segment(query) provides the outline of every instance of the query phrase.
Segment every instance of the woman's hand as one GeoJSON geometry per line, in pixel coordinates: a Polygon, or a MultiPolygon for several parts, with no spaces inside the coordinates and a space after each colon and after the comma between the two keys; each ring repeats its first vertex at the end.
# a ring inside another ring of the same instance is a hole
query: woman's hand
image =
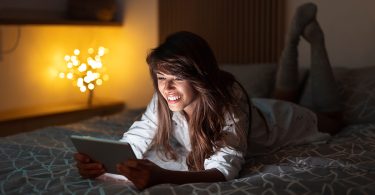
{"type": "Polygon", "coordinates": [[[83,154],[79,153],[75,153],[74,156],[75,161],[76,159],[76,165],[79,171],[79,174],[84,178],[95,178],[105,173],[106,172],[102,164],[97,162],[95,162],[87,156],[83,154]]]}
{"type": "Polygon", "coordinates": [[[152,162],[146,159],[132,159],[119,164],[117,164],[117,169],[119,173],[123,175],[133,182],[133,183],[138,189],[142,189],[158,184],[163,183],[164,180],[167,175],[168,170],[163,169],[152,162]]]}

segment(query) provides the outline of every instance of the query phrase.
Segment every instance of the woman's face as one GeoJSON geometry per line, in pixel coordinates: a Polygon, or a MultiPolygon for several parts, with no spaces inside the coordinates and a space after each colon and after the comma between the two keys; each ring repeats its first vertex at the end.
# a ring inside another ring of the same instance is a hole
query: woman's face
{"type": "Polygon", "coordinates": [[[172,75],[165,74],[161,72],[157,72],[158,88],[160,92],[164,98],[167,102],[170,110],[173,111],[184,111],[190,117],[194,109],[195,101],[197,101],[197,93],[195,89],[194,89],[189,81],[182,79],[172,75]]]}

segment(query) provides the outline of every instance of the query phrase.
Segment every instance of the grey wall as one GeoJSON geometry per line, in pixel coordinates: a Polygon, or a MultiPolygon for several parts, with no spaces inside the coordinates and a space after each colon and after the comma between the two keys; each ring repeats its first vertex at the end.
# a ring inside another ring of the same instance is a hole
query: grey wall
{"type": "MultiPolygon", "coordinates": [[[[350,0],[317,0],[313,1],[299,0],[287,0],[287,25],[286,30],[288,27],[296,7],[305,2],[315,2],[318,6],[318,19],[325,33],[328,52],[332,65],[335,66],[358,67],[363,66],[375,66],[375,0],[362,0],[358,1],[350,0]]],[[[304,65],[309,65],[309,47],[306,42],[302,41],[300,45],[300,63],[304,65]]]]}

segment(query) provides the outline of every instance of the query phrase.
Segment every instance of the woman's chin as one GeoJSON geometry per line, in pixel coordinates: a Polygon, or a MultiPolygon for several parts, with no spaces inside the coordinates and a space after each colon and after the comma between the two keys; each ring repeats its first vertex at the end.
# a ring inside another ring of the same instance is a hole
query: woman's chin
{"type": "Polygon", "coordinates": [[[174,112],[178,112],[183,110],[184,109],[177,105],[168,105],[170,110],[174,112]]]}

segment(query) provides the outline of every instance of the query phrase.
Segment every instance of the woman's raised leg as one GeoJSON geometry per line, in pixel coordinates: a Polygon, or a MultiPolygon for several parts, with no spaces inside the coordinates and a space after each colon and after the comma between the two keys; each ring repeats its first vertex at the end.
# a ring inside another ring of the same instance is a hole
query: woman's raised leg
{"type": "Polygon", "coordinates": [[[317,9],[315,5],[311,3],[307,3],[298,7],[296,12],[292,20],[291,26],[289,32],[287,36],[286,43],[281,55],[280,61],[277,72],[276,77],[275,87],[273,96],[274,98],[289,101],[296,102],[299,94],[298,91],[298,83],[299,79],[298,70],[298,46],[300,39],[300,37],[303,33],[306,26],[315,18],[317,9]]]}
{"type": "Polygon", "coordinates": [[[338,89],[329,60],[325,45],[324,34],[316,19],[315,19],[307,25],[303,33],[303,37],[310,43],[311,57],[311,65],[310,69],[309,86],[311,91],[310,104],[308,107],[318,114],[318,127],[320,131],[334,134],[338,132],[341,127],[341,104],[338,89]]]}

